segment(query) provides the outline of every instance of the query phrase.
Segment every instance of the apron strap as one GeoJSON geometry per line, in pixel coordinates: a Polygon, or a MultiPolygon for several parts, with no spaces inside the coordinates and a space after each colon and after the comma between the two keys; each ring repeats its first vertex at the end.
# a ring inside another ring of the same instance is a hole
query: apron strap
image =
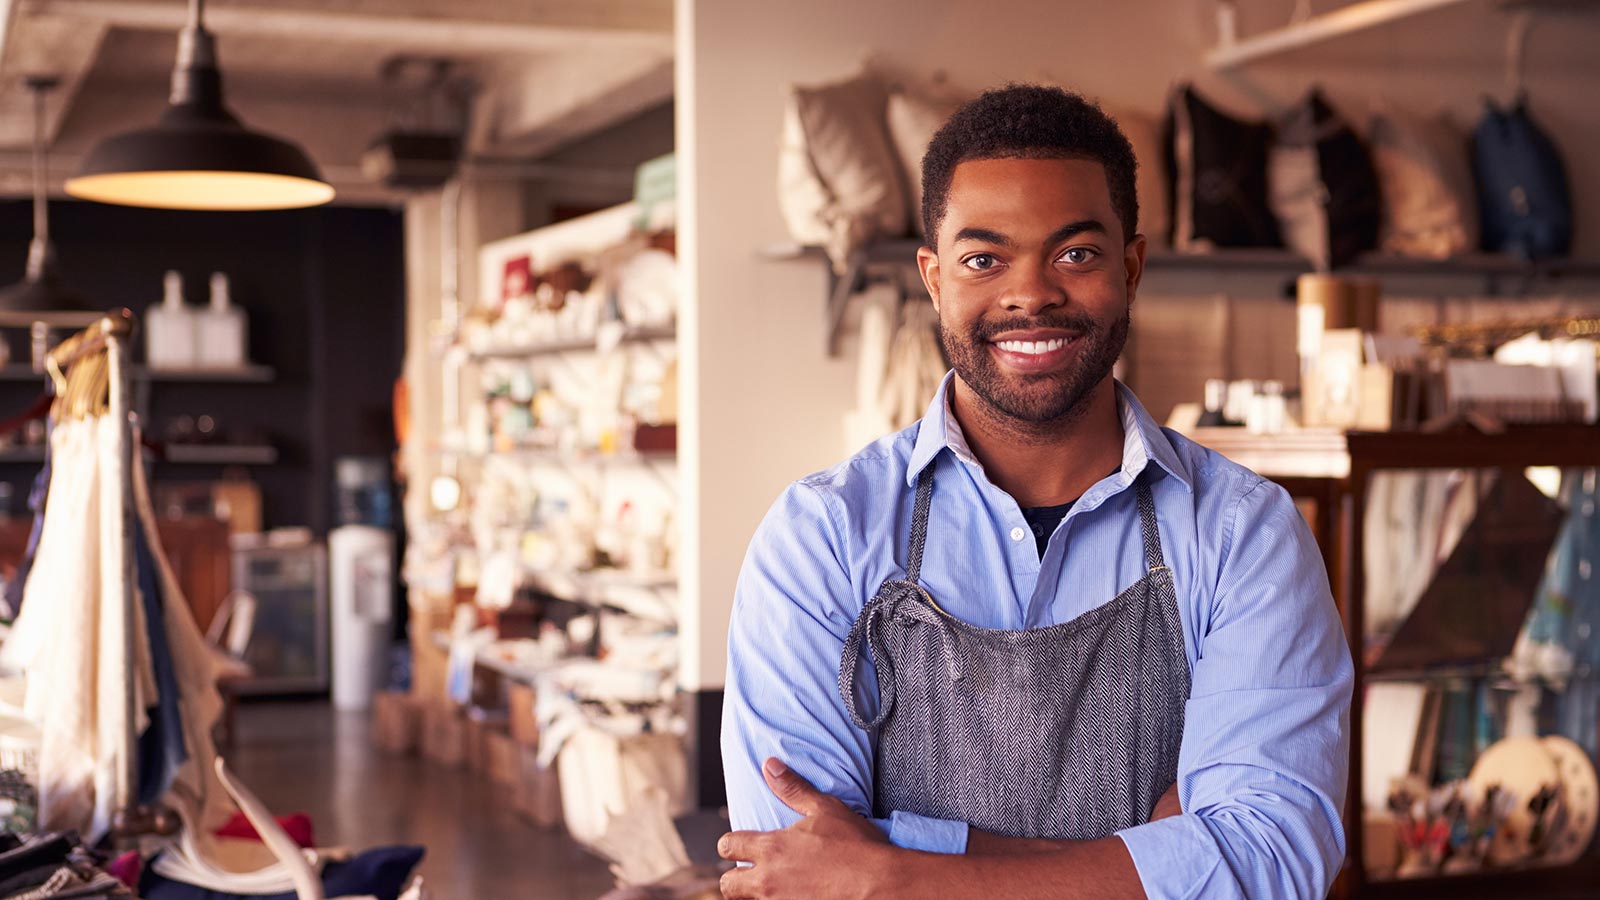
{"type": "Polygon", "coordinates": [[[1139,514],[1147,569],[1152,572],[1166,567],[1160,538],[1152,493],[1147,481],[1141,479],[1136,488],[1137,505],[1139,514]]]}
{"type": "Polygon", "coordinates": [[[915,583],[919,580],[927,533],[935,462],[930,462],[920,475],[918,480],[909,543],[909,557],[906,580],[915,583]]]}

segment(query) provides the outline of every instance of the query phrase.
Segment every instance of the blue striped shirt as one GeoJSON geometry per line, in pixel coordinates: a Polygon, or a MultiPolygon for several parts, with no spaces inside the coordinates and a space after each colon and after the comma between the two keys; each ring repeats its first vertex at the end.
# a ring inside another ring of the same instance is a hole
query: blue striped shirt
{"type": "MultiPolygon", "coordinates": [[[[1192,678],[1179,765],[1179,795],[1184,814],[1120,832],[1149,897],[1323,897],[1342,863],[1352,667],[1320,554],[1302,517],[1285,490],[1192,441],[1157,426],[1126,386],[1116,385],[1124,435],[1123,466],[1087,490],[1052,533],[1042,560],[1018,503],[991,483],[968,447],[947,402],[948,375],[921,422],[870,445],[842,464],[794,483],[781,495],[753,537],[737,586],[730,632],[722,743],[732,825],[741,831],[782,829],[798,817],[770,794],[759,771],[762,760],[773,755],[863,815],[872,815],[873,744],[853,725],[837,692],[840,653],[851,624],[885,579],[903,577],[915,483],[924,466],[934,465],[937,484],[921,581],[948,612],[976,626],[995,629],[1037,628],[1065,622],[1113,599],[1146,574],[1132,482],[1150,467],[1162,545],[1176,582],[1186,655],[1192,678]]],[[[879,825],[903,848],[963,853],[968,826],[896,812],[879,825]]],[[[872,716],[878,695],[867,665],[862,712],[872,716]]]]}

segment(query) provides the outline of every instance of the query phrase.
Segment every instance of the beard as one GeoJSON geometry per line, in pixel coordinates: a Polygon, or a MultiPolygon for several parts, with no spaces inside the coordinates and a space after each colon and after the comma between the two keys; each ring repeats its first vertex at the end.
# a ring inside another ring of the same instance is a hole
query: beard
{"type": "Polygon", "coordinates": [[[1028,426],[1065,425],[1077,419],[1087,408],[1092,390],[1109,376],[1127,341],[1131,325],[1131,311],[1126,311],[1116,319],[1106,324],[1083,312],[1054,314],[1037,318],[1017,317],[992,321],[976,320],[964,334],[948,330],[942,318],[939,327],[940,340],[953,370],[984,403],[997,413],[1028,426]],[[1077,352],[1064,370],[1036,375],[1015,375],[1002,372],[990,349],[993,337],[1009,331],[1046,328],[1065,329],[1080,334],[1077,352]]]}

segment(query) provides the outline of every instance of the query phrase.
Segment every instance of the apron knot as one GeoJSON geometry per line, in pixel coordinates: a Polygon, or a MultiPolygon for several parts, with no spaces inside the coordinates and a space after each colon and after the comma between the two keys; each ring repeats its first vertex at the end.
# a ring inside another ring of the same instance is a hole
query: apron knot
{"type": "Polygon", "coordinates": [[[919,622],[938,626],[945,638],[942,642],[947,670],[952,680],[960,680],[963,675],[957,643],[958,633],[950,619],[918,584],[904,580],[891,580],[885,582],[864,607],[847,636],[842,650],[839,683],[841,697],[853,723],[867,732],[876,732],[890,716],[894,706],[896,690],[896,674],[885,636],[888,624],[914,625],[919,622]],[[878,709],[870,721],[863,713],[856,683],[861,670],[861,659],[864,646],[875,666],[879,698],[878,709]]]}

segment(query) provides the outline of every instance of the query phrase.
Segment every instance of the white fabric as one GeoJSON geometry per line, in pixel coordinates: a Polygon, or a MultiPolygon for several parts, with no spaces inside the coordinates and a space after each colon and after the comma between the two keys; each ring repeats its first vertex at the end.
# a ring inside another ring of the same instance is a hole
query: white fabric
{"type": "Polygon", "coordinates": [[[803,244],[824,246],[836,269],[842,270],[855,251],[873,238],[901,236],[906,230],[906,193],[885,123],[887,95],[879,80],[866,74],[842,81],[813,87],[791,86],[785,115],[778,178],[780,207],[793,239],[803,244]]]}
{"type": "Polygon", "coordinates": [[[909,220],[918,234],[923,233],[921,212],[923,196],[922,183],[922,159],[935,133],[959,107],[958,103],[938,100],[903,91],[890,94],[887,105],[887,122],[890,136],[899,159],[907,190],[909,220]]]}
{"type": "Polygon", "coordinates": [[[117,786],[128,761],[126,708],[127,672],[134,675],[136,731],[148,724],[142,712],[156,695],[141,607],[136,603],[132,623],[125,619],[122,484],[116,449],[124,434],[108,416],[60,423],[52,433],[52,468],[45,521],[25,592],[22,612],[0,655],[0,663],[27,675],[24,711],[40,727],[39,822],[47,830],[80,830],[91,843],[107,833],[118,799],[117,786]],[[134,660],[127,659],[126,628],[134,628],[134,660]]]}
{"type": "Polygon", "coordinates": [[[1317,153],[1315,124],[1311,121],[1309,107],[1303,104],[1280,125],[1278,136],[1269,153],[1268,172],[1269,204],[1280,225],[1284,243],[1311,263],[1317,271],[1327,271],[1330,263],[1330,237],[1326,206],[1327,198],[1317,153]]]}

